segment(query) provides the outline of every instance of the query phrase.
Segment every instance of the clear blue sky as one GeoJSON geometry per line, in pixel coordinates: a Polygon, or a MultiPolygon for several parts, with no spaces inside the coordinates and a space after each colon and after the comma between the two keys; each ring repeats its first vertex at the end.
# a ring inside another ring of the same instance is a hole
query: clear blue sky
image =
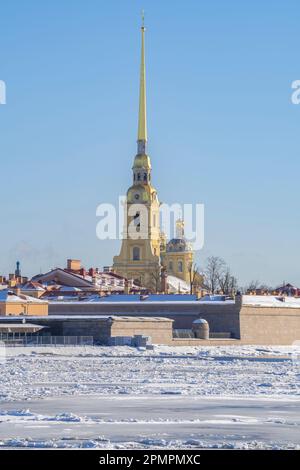
{"type": "Polygon", "coordinates": [[[149,149],[153,167],[153,181],[163,202],[204,203],[206,208],[205,248],[196,255],[200,267],[208,255],[215,254],[224,257],[242,284],[255,278],[273,285],[285,280],[300,285],[299,254],[300,211],[299,198],[299,150],[300,106],[291,105],[291,82],[300,78],[299,55],[299,21],[300,5],[298,1],[251,1],[225,0],[153,1],[55,0],[51,2],[7,0],[1,3],[0,28],[0,78],[7,84],[7,104],[0,107],[1,202],[0,273],[12,272],[16,259],[21,260],[23,273],[31,275],[55,266],[64,266],[67,257],[81,258],[86,267],[109,265],[121,246],[118,241],[101,242],[95,237],[96,207],[100,202],[116,203],[118,196],[125,193],[131,181],[131,167],[136,148],[139,61],[140,55],[140,10],[145,9],[147,32],[146,39],[149,149]]]}

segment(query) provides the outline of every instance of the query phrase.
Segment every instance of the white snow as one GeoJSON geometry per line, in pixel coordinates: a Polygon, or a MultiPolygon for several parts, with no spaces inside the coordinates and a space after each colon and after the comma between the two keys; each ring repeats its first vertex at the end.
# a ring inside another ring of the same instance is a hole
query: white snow
{"type": "Polygon", "coordinates": [[[243,295],[242,301],[243,305],[259,306],[270,307],[278,307],[285,308],[283,307],[294,308],[300,308],[300,298],[294,297],[287,297],[273,296],[265,295],[267,296],[257,295],[243,295]]]}
{"type": "Polygon", "coordinates": [[[300,364],[294,359],[300,357],[300,350],[290,346],[261,346],[177,347],[155,346],[153,350],[140,350],[129,347],[23,347],[7,348],[6,362],[0,364],[1,381],[0,386],[0,447],[43,447],[140,448],[289,448],[300,448],[300,364]]]}
{"type": "Polygon", "coordinates": [[[179,291],[183,293],[189,293],[190,291],[190,286],[183,280],[175,276],[169,275],[167,277],[167,281],[168,287],[170,292],[175,293],[179,292],[179,291]]]}
{"type": "Polygon", "coordinates": [[[17,295],[8,289],[2,289],[4,290],[0,290],[0,302],[11,303],[18,302],[16,303],[21,303],[25,301],[28,303],[28,302],[33,303],[47,303],[47,301],[43,300],[23,294],[17,295]]]}

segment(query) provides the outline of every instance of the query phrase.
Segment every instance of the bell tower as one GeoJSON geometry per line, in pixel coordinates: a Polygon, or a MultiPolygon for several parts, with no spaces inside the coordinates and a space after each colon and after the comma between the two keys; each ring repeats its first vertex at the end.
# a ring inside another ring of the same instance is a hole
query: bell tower
{"type": "Polygon", "coordinates": [[[157,193],[151,182],[151,162],[147,150],[147,125],[146,102],[146,79],[145,56],[145,28],[143,19],[141,29],[141,53],[140,76],[139,103],[137,150],[132,169],[133,173],[133,182],[127,192],[125,212],[125,221],[120,255],[114,257],[113,265],[115,272],[155,292],[160,289],[160,235],[159,202],[157,193]]]}

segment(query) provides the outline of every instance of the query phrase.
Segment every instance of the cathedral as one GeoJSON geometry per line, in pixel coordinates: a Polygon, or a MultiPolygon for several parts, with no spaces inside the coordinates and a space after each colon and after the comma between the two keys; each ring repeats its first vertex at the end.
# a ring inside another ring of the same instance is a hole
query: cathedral
{"type": "Polygon", "coordinates": [[[192,248],[184,238],[184,221],[178,220],[176,226],[176,237],[167,243],[165,237],[160,228],[160,204],[157,192],[152,184],[151,173],[152,168],[147,149],[146,79],[145,54],[145,28],[144,23],[141,28],[141,54],[140,77],[137,153],[134,159],[132,170],[132,184],[127,191],[125,211],[125,220],[121,250],[119,255],[114,257],[113,264],[113,271],[129,279],[133,279],[135,283],[153,292],[164,291],[168,290],[168,280],[177,286],[177,291],[189,289],[190,279],[190,272],[193,265],[194,254],[192,248]]]}

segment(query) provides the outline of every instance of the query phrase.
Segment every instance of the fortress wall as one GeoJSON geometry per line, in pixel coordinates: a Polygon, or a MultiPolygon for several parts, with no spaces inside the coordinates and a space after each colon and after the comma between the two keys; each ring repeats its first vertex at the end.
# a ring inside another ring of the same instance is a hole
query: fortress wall
{"type": "MultiPolygon", "coordinates": [[[[98,303],[84,304],[79,302],[71,304],[49,304],[49,315],[56,315],[92,315],[139,316],[145,317],[158,316],[174,320],[173,328],[178,329],[190,329],[194,320],[200,317],[208,321],[211,333],[226,332],[231,332],[232,338],[240,339],[243,344],[291,344],[295,341],[300,339],[300,309],[283,307],[267,307],[232,304],[223,305],[218,303],[207,304],[196,302],[190,305],[186,304],[180,305],[180,301],[176,304],[148,304],[140,302],[135,305],[123,303],[116,305],[102,304],[98,303]]],[[[97,320],[87,319],[80,322],[82,334],[91,334],[96,337],[97,320]]],[[[73,331],[78,333],[78,321],[75,322],[73,331]]],[[[187,345],[187,341],[180,340],[178,344],[187,345]]],[[[64,329],[65,334],[71,334],[69,329],[64,329]]],[[[190,344],[195,344],[194,339],[190,344]]],[[[219,339],[217,344],[221,344],[219,339]]]]}
{"type": "Polygon", "coordinates": [[[49,303],[49,315],[109,315],[122,316],[163,317],[174,320],[173,328],[178,329],[190,329],[194,320],[200,317],[206,319],[209,323],[211,332],[231,332],[233,337],[239,338],[239,311],[234,303],[225,305],[219,304],[202,304],[199,302],[188,304],[178,302],[173,304],[161,302],[160,304],[141,302],[134,304],[123,303],[115,304],[92,303],[88,304],[79,302],[77,303],[49,303]]]}
{"type": "Polygon", "coordinates": [[[242,342],[248,344],[266,344],[289,345],[296,341],[300,341],[300,308],[274,307],[249,306],[243,305],[240,312],[240,328],[242,342]]]}
{"type": "Polygon", "coordinates": [[[172,333],[172,320],[167,319],[163,319],[155,320],[154,317],[152,322],[150,318],[144,321],[138,319],[130,318],[128,319],[121,319],[123,320],[114,319],[112,324],[110,333],[112,337],[117,336],[127,336],[142,335],[151,337],[152,344],[171,344],[173,336],[172,333]]]}

